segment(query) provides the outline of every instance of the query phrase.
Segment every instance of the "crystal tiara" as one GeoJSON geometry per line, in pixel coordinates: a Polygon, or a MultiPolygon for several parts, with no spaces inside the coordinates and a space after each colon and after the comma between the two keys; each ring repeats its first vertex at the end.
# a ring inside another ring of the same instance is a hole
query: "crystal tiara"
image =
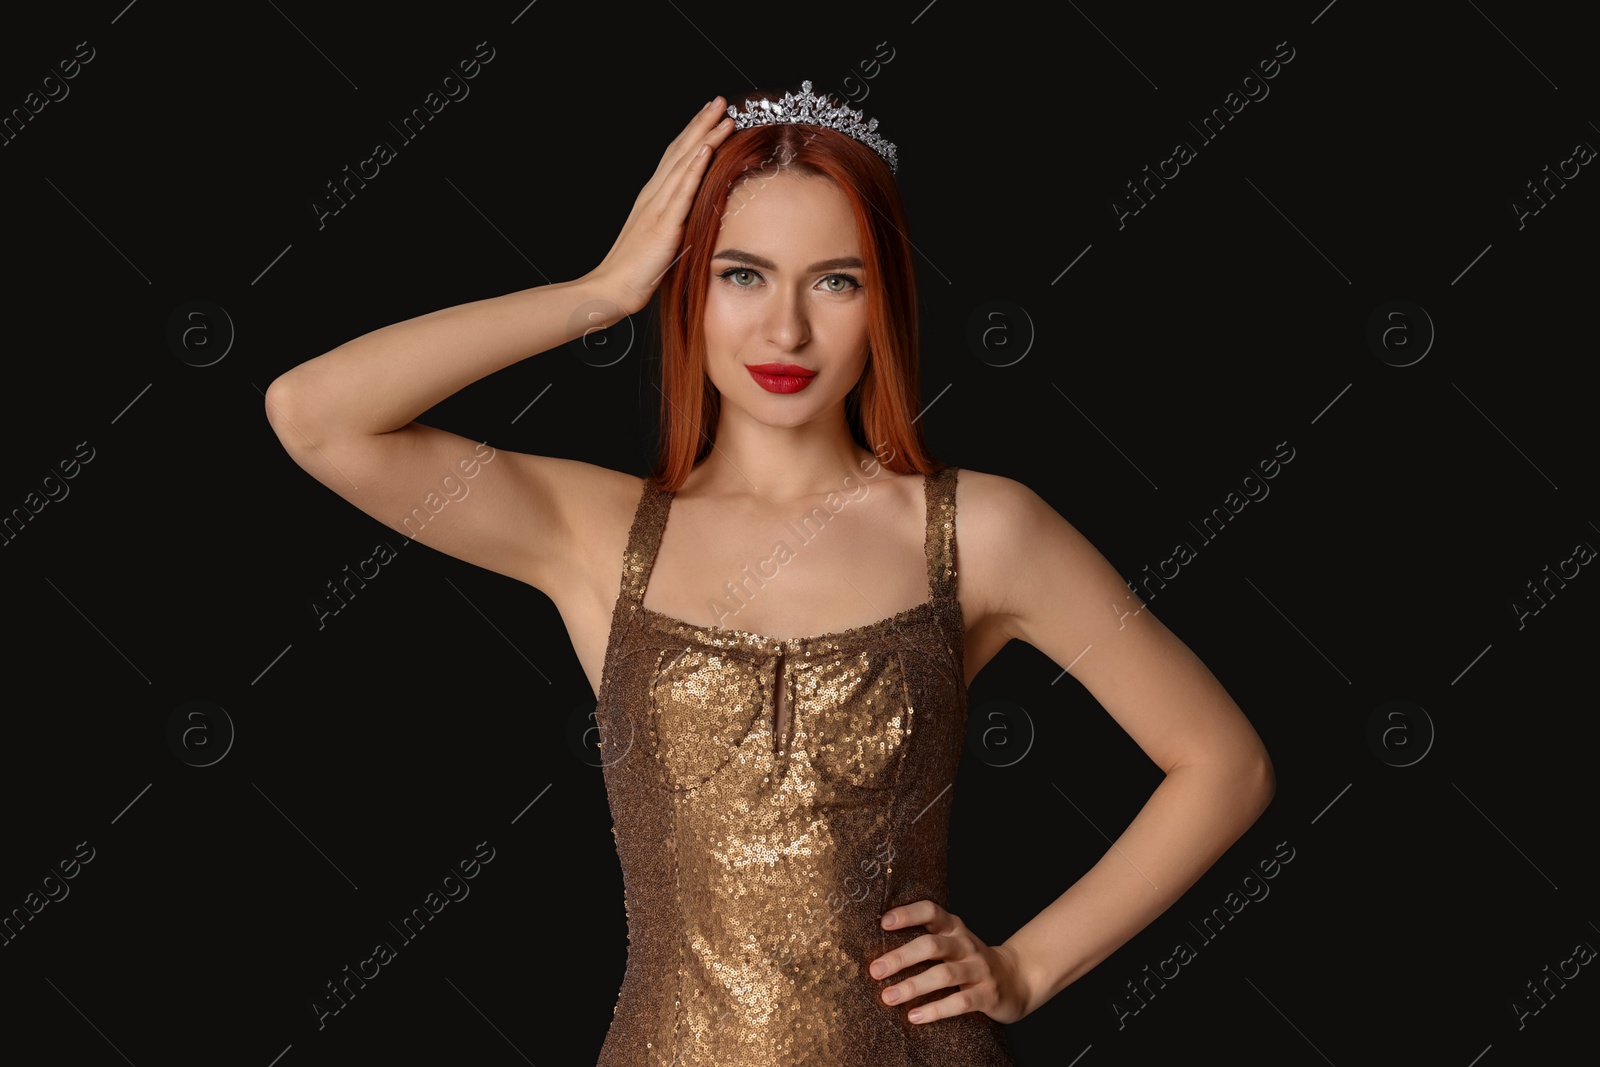
{"type": "Polygon", "coordinates": [[[786,92],[779,101],[746,99],[743,113],[730,103],[726,111],[733,119],[736,130],[778,123],[805,124],[821,126],[843,133],[873,149],[889,164],[892,174],[898,171],[896,146],[876,133],[877,119],[865,121],[861,111],[838,105],[825,95],[813,93],[811,80],[801,82],[801,94],[786,92]]]}

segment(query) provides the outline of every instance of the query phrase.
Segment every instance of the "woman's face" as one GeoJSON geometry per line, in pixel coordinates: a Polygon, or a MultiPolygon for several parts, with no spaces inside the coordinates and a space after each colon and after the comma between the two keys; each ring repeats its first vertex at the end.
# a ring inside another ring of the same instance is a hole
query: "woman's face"
{"type": "Polygon", "coordinates": [[[767,425],[796,426],[821,418],[832,418],[861,378],[868,358],[868,314],[860,247],[850,204],[830,179],[787,172],[744,181],[729,197],[711,261],[704,322],[708,376],[721,396],[725,415],[729,404],[767,425]],[[767,374],[752,374],[751,368],[765,368],[767,374]]]}

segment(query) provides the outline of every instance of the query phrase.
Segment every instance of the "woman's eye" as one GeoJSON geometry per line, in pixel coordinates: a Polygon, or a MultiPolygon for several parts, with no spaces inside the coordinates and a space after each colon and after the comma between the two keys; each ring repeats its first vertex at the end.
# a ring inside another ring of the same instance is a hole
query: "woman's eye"
{"type": "MultiPolygon", "coordinates": [[[[849,274],[832,274],[824,277],[820,283],[828,293],[841,294],[862,288],[860,282],[849,274]]],[[[760,275],[757,271],[747,268],[731,268],[720,273],[718,277],[729,281],[737,288],[752,288],[760,279],[760,275]]]]}

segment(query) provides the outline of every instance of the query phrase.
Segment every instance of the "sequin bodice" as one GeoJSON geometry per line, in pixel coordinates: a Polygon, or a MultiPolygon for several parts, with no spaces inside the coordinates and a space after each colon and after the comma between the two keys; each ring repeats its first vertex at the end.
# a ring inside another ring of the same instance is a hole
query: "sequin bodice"
{"type": "Polygon", "coordinates": [[[921,926],[885,932],[878,919],[888,908],[926,898],[946,905],[947,835],[952,787],[964,739],[966,706],[962,613],[955,591],[955,467],[924,477],[929,599],[888,619],[832,634],[788,639],[694,624],[642,607],[673,496],[646,483],[630,532],[596,711],[604,776],[624,882],[629,938],[628,963],[599,1067],[773,1067],[815,1065],[1010,1067],[1002,1026],[977,1011],[923,1025],[906,1022],[907,1009],[954,992],[948,988],[889,1008],[877,998],[882,989],[932,965],[926,961],[880,981],[867,973],[871,960],[925,932],[921,926]]]}

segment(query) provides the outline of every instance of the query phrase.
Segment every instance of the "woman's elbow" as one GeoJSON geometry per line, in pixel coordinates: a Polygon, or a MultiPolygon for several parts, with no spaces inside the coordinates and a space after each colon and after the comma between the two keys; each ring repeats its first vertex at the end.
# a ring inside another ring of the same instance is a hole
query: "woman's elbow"
{"type": "Polygon", "coordinates": [[[1264,747],[1247,763],[1241,775],[1241,794],[1247,798],[1252,821],[1265,811],[1274,797],[1276,789],[1275,769],[1264,747]]]}

